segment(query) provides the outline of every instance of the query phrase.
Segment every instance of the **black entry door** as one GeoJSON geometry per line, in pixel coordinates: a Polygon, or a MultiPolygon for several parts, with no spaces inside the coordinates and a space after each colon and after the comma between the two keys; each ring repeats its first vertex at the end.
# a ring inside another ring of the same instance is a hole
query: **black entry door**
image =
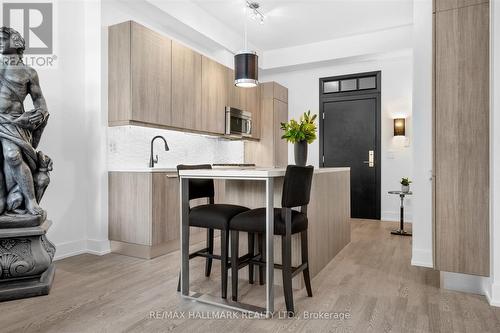
{"type": "Polygon", "coordinates": [[[322,167],[351,167],[351,218],[380,219],[380,103],[380,94],[369,93],[361,91],[357,93],[352,91],[346,95],[333,95],[321,96],[321,109],[322,115],[320,140],[322,153],[321,160],[322,167]]]}

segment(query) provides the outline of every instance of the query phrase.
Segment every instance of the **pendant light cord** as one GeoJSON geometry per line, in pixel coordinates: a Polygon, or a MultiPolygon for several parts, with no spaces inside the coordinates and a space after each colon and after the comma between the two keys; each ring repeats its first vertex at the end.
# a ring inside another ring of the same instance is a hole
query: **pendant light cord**
{"type": "Polygon", "coordinates": [[[247,39],[247,10],[248,6],[245,4],[244,21],[244,49],[245,51],[248,50],[247,39]]]}

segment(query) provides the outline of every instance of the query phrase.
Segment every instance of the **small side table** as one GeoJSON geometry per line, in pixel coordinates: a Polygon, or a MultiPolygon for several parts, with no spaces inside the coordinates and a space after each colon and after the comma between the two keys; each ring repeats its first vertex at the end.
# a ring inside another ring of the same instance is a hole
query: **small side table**
{"type": "Polygon", "coordinates": [[[387,192],[390,194],[400,195],[400,228],[391,231],[391,234],[397,235],[408,236],[412,236],[412,233],[404,230],[404,199],[406,195],[412,195],[412,192],[392,191],[387,192]]]}

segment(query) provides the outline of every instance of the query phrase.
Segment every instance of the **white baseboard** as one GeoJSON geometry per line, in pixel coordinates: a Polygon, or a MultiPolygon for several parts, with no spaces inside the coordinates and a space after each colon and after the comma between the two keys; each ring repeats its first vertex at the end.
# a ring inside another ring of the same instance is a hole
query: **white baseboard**
{"type": "Polygon", "coordinates": [[[418,266],[430,268],[433,268],[433,259],[432,252],[431,250],[415,249],[413,247],[412,252],[411,266],[418,266]]]}
{"type": "Polygon", "coordinates": [[[86,240],[78,240],[74,241],[56,244],[56,251],[55,255],[54,260],[58,260],[77,255],[81,254],[86,253],[86,240]]]}
{"type": "MultiPolygon", "coordinates": [[[[382,221],[399,222],[400,218],[400,212],[398,211],[385,211],[381,212],[381,219],[382,221]]],[[[404,222],[407,223],[411,223],[412,221],[412,216],[411,212],[405,212],[404,217],[404,222]]]]}
{"type": "Polygon", "coordinates": [[[54,260],[60,260],[69,257],[87,253],[95,255],[102,255],[110,253],[110,247],[109,240],[78,240],[74,241],[56,244],[56,252],[54,260]]]}
{"type": "Polygon", "coordinates": [[[485,283],[484,290],[484,294],[488,301],[491,306],[500,307],[500,284],[496,283],[491,283],[491,279],[487,279],[489,280],[485,283]]]}
{"type": "Polygon", "coordinates": [[[107,254],[111,252],[110,244],[110,240],[102,240],[88,239],[86,249],[87,249],[87,253],[97,255],[103,255],[107,254]]]}

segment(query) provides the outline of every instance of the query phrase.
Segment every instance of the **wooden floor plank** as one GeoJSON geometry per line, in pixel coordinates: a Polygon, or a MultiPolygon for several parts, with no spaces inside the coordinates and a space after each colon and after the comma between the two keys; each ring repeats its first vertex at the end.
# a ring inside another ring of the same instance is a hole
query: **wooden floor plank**
{"type": "MultiPolygon", "coordinates": [[[[411,266],[411,238],[390,235],[389,230],[396,227],[395,223],[360,220],[352,220],[352,241],[312,282],[314,297],[308,298],[304,290],[294,291],[294,298],[298,318],[248,319],[153,318],[150,314],[186,313],[201,314],[220,313],[226,310],[182,299],[176,291],[180,253],[176,252],[150,260],[141,259],[112,254],[103,256],[81,255],[56,262],[57,272],[50,296],[0,303],[0,327],[2,332],[241,332],[471,332],[500,332],[500,309],[489,306],[483,296],[455,292],[439,289],[439,273],[430,269],[411,266]],[[305,312],[350,313],[348,319],[304,319],[305,312]]],[[[197,258],[190,261],[192,289],[219,295],[220,265],[214,261],[211,278],[204,277],[204,259],[197,258]]],[[[264,301],[264,286],[247,284],[245,273],[241,272],[239,286],[242,300],[260,306],[264,301]]],[[[283,311],[284,305],[281,287],[276,286],[276,308],[283,311]]]]}

